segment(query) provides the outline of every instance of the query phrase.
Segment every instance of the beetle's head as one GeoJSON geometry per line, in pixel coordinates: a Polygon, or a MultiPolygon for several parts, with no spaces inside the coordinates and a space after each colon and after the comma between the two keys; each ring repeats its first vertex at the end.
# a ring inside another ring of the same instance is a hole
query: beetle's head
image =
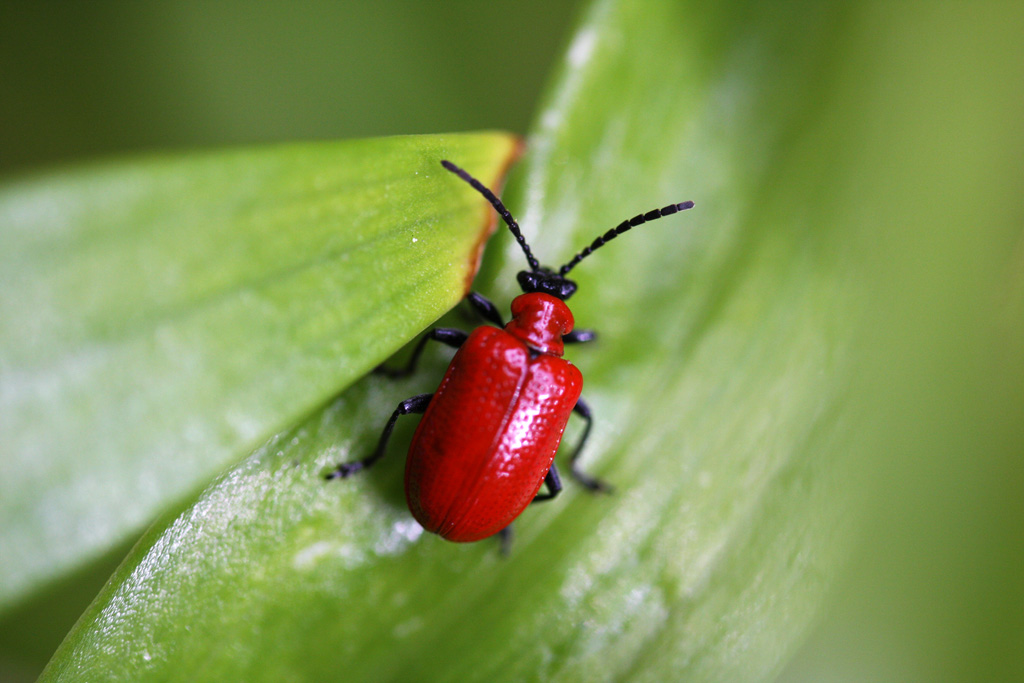
{"type": "Polygon", "coordinates": [[[538,292],[550,295],[564,301],[571,297],[577,289],[577,283],[546,267],[541,266],[537,270],[529,271],[522,271],[517,274],[517,280],[524,293],[538,292]]]}
{"type": "Polygon", "coordinates": [[[443,159],[442,166],[464,180],[487,199],[505,222],[522,249],[531,270],[522,271],[517,275],[517,279],[524,293],[544,293],[565,301],[576,292],[577,284],[566,277],[567,273],[586,257],[619,235],[643,223],[694,207],[692,201],[673,204],[641,214],[624,221],[616,227],[595,238],[591,244],[579,252],[569,261],[556,271],[540,265],[532,253],[515,220],[498,198],[487,188],[466,172],[449,161],[443,159]]]}

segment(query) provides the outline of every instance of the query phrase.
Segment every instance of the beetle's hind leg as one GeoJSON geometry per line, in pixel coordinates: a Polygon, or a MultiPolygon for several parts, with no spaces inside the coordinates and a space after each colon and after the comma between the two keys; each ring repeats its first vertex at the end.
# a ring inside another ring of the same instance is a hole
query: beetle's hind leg
{"type": "MultiPolygon", "coordinates": [[[[562,489],[562,485],[560,479],[557,469],[553,463],[545,477],[544,484],[548,487],[548,492],[543,494],[538,493],[530,503],[534,503],[549,500],[557,496],[562,489]]],[[[513,525],[510,524],[494,535],[499,541],[501,554],[506,557],[510,554],[514,538],[513,525]]]]}
{"type": "Polygon", "coordinates": [[[511,553],[514,537],[514,533],[512,524],[510,524],[504,528],[491,538],[498,538],[500,554],[504,557],[508,557],[511,553]]]}
{"type": "Polygon", "coordinates": [[[580,397],[573,409],[575,413],[584,419],[586,423],[583,434],[570,459],[570,475],[577,481],[591,491],[607,493],[613,491],[612,486],[597,478],[582,472],[578,467],[577,462],[591,430],[593,420],[591,412],[586,403],[580,397]]]}
{"type": "Polygon", "coordinates": [[[326,479],[345,478],[357,472],[370,467],[384,455],[391,434],[397,420],[400,416],[415,413],[424,413],[434,394],[421,394],[402,401],[390,417],[382,433],[376,449],[369,457],[359,460],[341,464],[325,476],[326,479]]]}
{"type": "Polygon", "coordinates": [[[548,489],[547,493],[538,493],[533,499],[530,504],[553,499],[561,492],[563,488],[557,468],[553,462],[545,477],[544,482],[548,489]]]}

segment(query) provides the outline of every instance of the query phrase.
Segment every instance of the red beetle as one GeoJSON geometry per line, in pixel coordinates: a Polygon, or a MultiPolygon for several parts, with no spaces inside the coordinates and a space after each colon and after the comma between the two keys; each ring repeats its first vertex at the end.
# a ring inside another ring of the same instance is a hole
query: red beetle
{"type": "Polygon", "coordinates": [[[588,330],[573,331],[574,319],[565,302],[576,290],[577,284],[564,276],[584,258],[616,236],[640,224],[693,207],[693,201],[674,204],[636,216],[599,237],[556,271],[540,266],[510,213],[490,190],[448,160],[441,165],[470,184],[495,207],[522,248],[531,269],[517,274],[523,292],[511,304],[512,319],[506,326],[494,304],[475,292],[468,295],[469,304],[485,319],[498,327],[481,326],[468,335],[457,329],[435,328],[422,338],[405,369],[385,372],[394,376],[411,374],[427,340],[433,339],[458,349],[436,393],[418,395],[401,402],[387,423],[375,452],[365,459],[339,465],[327,478],[346,477],[375,463],[382,456],[398,416],[424,412],[408,453],[405,477],[406,499],[414,517],[425,529],[453,542],[472,542],[500,533],[507,540],[511,522],[532,502],[554,498],[563,488],[554,461],[569,415],[574,411],[586,421],[584,432],[570,459],[570,474],[591,491],[608,490],[604,483],[579,471],[576,462],[592,425],[591,411],[580,397],[583,377],[575,366],[563,359],[563,344],[594,340],[595,334],[588,330]]]}

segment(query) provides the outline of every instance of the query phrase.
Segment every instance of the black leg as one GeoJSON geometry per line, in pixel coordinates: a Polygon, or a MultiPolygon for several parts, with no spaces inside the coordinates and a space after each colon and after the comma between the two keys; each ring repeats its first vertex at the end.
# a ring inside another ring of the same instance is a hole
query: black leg
{"type": "Polygon", "coordinates": [[[379,366],[373,371],[377,374],[382,374],[393,378],[404,377],[413,373],[426,344],[430,340],[438,341],[456,349],[460,347],[468,337],[467,333],[461,330],[450,328],[434,328],[421,338],[406,365],[401,368],[389,368],[383,365],[379,366]]]}
{"type": "Polygon", "coordinates": [[[570,473],[573,478],[590,490],[596,492],[611,492],[612,487],[606,483],[579,470],[577,466],[577,461],[591,430],[592,422],[592,415],[589,408],[581,397],[577,402],[573,410],[587,422],[582,436],[570,459],[570,473]]]}
{"type": "Polygon", "coordinates": [[[551,467],[545,477],[544,483],[547,487],[548,493],[538,493],[530,503],[534,503],[553,499],[560,493],[563,487],[560,478],[557,468],[553,462],[551,467]]]}
{"type": "MultiPolygon", "coordinates": [[[[548,489],[548,493],[536,495],[531,504],[542,501],[552,499],[563,489],[557,469],[553,463],[545,478],[544,482],[548,489]]],[[[513,526],[511,524],[502,530],[496,535],[500,544],[500,551],[503,556],[507,556],[510,554],[514,535],[513,530],[513,526]]]]}
{"type": "Polygon", "coordinates": [[[514,536],[513,528],[511,524],[496,534],[500,544],[500,551],[502,556],[506,557],[510,555],[514,536]]]}
{"type": "Polygon", "coordinates": [[[566,335],[563,335],[562,339],[563,343],[569,344],[576,343],[584,343],[594,341],[597,337],[596,331],[588,329],[578,329],[580,330],[575,330],[566,335]]]}
{"type": "Polygon", "coordinates": [[[336,469],[326,475],[326,479],[344,478],[371,466],[382,457],[385,452],[388,441],[398,417],[413,413],[424,413],[431,399],[434,394],[421,394],[402,401],[398,406],[388,421],[381,436],[376,449],[370,456],[361,460],[340,464],[336,469]]]}
{"type": "Polygon", "coordinates": [[[478,315],[479,315],[485,320],[494,324],[499,327],[504,327],[505,323],[503,321],[500,313],[497,308],[492,302],[482,295],[476,292],[471,292],[467,295],[466,300],[478,315]]]}

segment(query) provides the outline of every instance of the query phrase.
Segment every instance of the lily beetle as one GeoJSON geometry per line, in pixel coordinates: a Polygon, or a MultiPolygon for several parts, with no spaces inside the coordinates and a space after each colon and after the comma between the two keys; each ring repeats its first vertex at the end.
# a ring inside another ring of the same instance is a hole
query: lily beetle
{"type": "Polygon", "coordinates": [[[574,330],[574,318],[565,302],[578,288],[566,275],[582,260],[614,238],[636,226],[693,207],[693,201],[674,204],[633,217],[600,236],[557,270],[542,267],[530,250],[516,221],[495,194],[449,160],[440,162],[486,198],[502,218],[525,254],[529,267],[516,276],[523,293],[511,303],[512,320],[506,324],[495,305],[474,291],[466,297],[472,308],[488,323],[468,334],[458,329],[434,328],[421,339],[404,369],[382,371],[395,377],[412,373],[428,339],[458,348],[436,393],[416,395],[399,403],[387,423],[374,452],[364,459],[340,464],[326,478],[344,478],[371,466],[383,456],[398,417],[415,413],[424,414],[412,439],[405,470],[405,493],[411,513],[425,529],[453,542],[472,542],[498,534],[507,540],[511,522],[532,502],[553,499],[563,488],[554,459],[571,412],[585,420],[583,433],[569,460],[570,475],[590,491],[609,490],[605,483],[578,470],[577,461],[591,429],[593,415],[581,396],[582,376],[578,368],[562,357],[564,344],[592,341],[596,335],[592,330],[574,330]]]}

